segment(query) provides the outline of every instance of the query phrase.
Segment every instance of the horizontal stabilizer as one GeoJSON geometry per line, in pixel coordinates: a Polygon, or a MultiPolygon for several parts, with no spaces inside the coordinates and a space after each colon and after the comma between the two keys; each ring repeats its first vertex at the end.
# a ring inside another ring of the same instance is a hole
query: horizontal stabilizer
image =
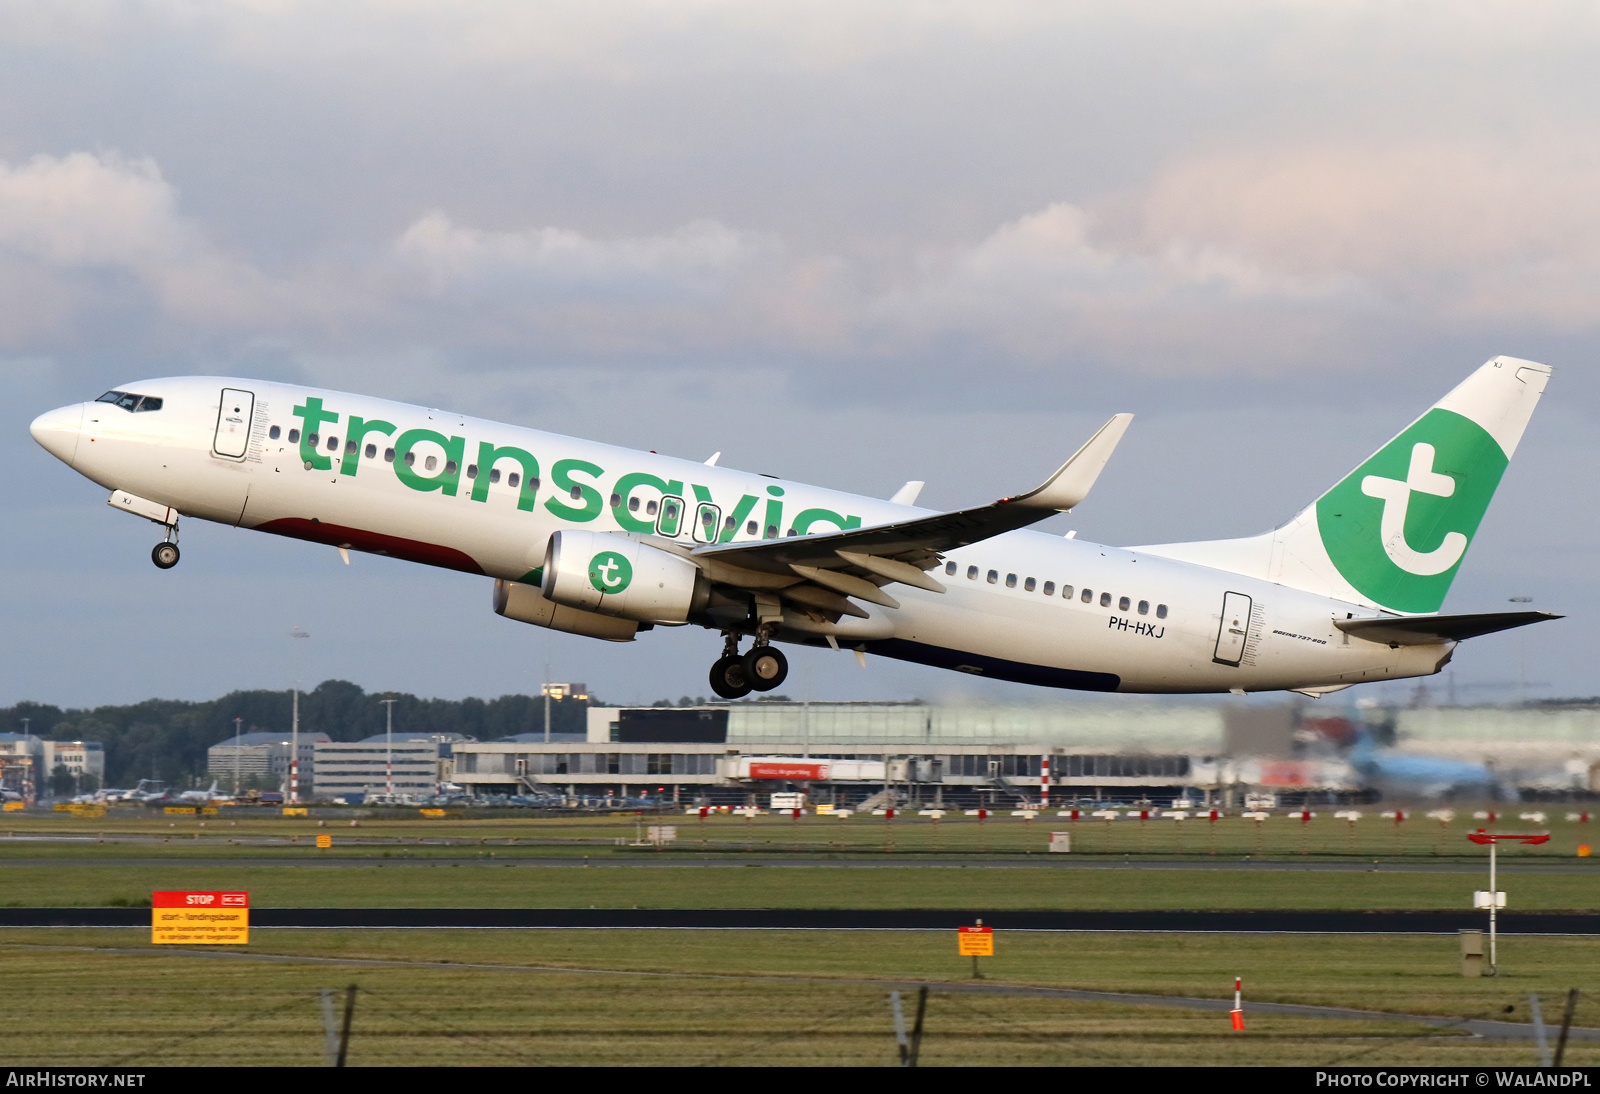
{"type": "Polygon", "coordinates": [[[1447,641],[1458,641],[1563,617],[1553,613],[1534,611],[1517,612],[1350,619],[1333,621],[1337,628],[1356,637],[1393,645],[1424,645],[1447,641]]]}

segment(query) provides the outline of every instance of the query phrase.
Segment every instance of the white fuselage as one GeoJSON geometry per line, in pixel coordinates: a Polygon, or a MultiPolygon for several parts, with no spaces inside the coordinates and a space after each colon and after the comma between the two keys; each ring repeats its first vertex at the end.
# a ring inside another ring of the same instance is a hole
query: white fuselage
{"type": "MultiPolygon", "coordinates": [[[[161,410],[137,414],[102,401],[67,407],[40,417],[33,430],[45,447],[98,484],[199,518],[534,584],[552,533],[564,529],[619,532],[654,541],[740,543],[904,520],[927,510],[768,477],[370,397],[237,378],[189,377],[139,381],[126,390],[162,399],[161,410]],[[220,402],[224,389],[248,394],[253,401],[237,415],[220,402]],[[682,498],[676,527],[663,522],[662,497],[682,498]],[[715,511],[714,532],[693,517],[715,511]]],[[[871,618],[778,633],[781,640],[837,644],[978,674],[1041,684],[1129,692],[1219,692],[1324,687],[1433,673],[1448,659],[1451,643],[1391,647],[1344,634],[1332,620],[1373,615],[1373,609],[1155,555],[1022,529],[949,552],[934,576],[948,588],[943,594],[895,584],[898,609],[869,606],[871,618]]]]}

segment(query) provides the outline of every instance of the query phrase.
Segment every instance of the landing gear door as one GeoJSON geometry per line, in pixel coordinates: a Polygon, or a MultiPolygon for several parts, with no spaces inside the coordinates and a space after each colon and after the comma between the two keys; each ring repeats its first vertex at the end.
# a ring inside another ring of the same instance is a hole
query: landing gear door
{"type": "Polygon", "coordinates": [[[1214,656],[1215,663],[1238,666],[1243,656],[1252,605],[1251,598],[1244,594],[1229,592],[1224,597],[1221,621],[1214,656]]]}
{"type": "Polygon", "coordinates": [[[219,412],[213,446],[216,455],[237,459],[243,458],[248,450],[253,414],[254,397],[252,392],[225,388],[221,393],[219,412]]]}

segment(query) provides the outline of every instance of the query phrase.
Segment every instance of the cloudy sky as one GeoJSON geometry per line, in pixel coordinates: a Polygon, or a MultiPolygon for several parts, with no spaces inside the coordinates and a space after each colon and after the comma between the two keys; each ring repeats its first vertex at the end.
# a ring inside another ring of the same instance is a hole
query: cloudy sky
{"type": "MultiPolygon", "coordinates": [[[[1596,576],[1600,304],[1600,9],[1582,3],[1112,3],[572,2],[160,0],[0,3],[0,439],[11,521],[3,552],[0,705],[26,698],[77,705],[283,686],[296,674],[450,697],[532,690],[549,673],[623,702],[702,693],[716,638],[679,630],[621,648],[517,625],[490,614],[488,581],[266,537],[189,522],[182,565],[164,574],[148,563],[154,527],[104,506],[103,492],[33,445],[25,426],[36,413],[145,376],[219,372],[349,389],[683,455],[881,496],[925,478],[924,504],[954,508],[1034,484],[1113,411],[1138,418],[1090,502],[1047,526],[1118,544],[1251,534],[1284,521],[1488,357],[1505,352],[1556,366],[1550,390],[1461,571],[1446,611],[1500,610],[1516,595],[1571,619],[1464,645],[1451,669],[1460,699],[1596,694],[1596,576]]],[[[942,697],[961,687],[1020,702],[1062,697],[876,660],[801,653],[785,693],[812,699],[942,697]]]]}

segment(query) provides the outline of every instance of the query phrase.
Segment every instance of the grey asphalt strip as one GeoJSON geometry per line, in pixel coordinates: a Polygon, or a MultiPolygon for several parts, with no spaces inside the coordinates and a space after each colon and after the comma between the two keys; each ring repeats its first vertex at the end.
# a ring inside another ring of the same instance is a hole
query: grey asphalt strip
{"type": "MultiPolygon", "coordinates": [[[[991,928],[1009,930],[1098,932],[1362,934],[1448,934],[1486,926],[1484,913],[1472,911],[1205,911],[1165,910],[1121,911],[998,910],[979,907],[964,909],[724,909],[554,908],[252,908],[251,926],[336,929],[451,928],[559,929],[953,930],[980,918],[991,928]]],[[[149,908],[0,908],[0,927],[149,927],[149,908]]],[[[1508,912],[1498,916],[1502,934],[1600,935],[1600,913],[1508,912]]]]}

